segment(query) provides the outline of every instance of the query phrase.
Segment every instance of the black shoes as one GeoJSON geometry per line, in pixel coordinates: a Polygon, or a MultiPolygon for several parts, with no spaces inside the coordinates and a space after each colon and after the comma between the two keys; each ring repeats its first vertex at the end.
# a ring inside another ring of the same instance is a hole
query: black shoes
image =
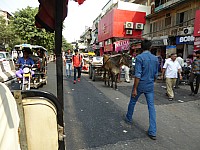
{"type": "Polygon", "coordinates": [[[157,139],[156,136],[150,135],[147,133],[148,137],[153,140],[156,140],[157,139]]]}
{"type": "Polygon", "coordinates": [[[126,116],[127,115],[123,115],[123,118],[124,122],[128,125],[133,125],[133,122],[128,120],[126,116]]]}

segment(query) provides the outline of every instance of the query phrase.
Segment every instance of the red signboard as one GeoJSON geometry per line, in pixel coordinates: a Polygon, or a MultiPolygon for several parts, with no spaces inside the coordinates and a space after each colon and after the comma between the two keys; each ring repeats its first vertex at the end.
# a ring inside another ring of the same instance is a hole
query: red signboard
{"type": "Polygon", "coordinates": [[[138,30],[132,29],[132,34],[128,35],[127,33],[126,35],[126,31],[124,27],[125,22],[133,22],[134,26],[137,23],[145,24],[145,17],[146,13],[144,12],[129,11],[127,10],[114,9],[111,11],[103,17],[100,21],[98,25],[98,42],[104,41],[111,38],[115,37],[120,38],[141,38],[142,30],[138,30]]]}
{"type": "Polygon", "coordinates": [[[200,37],[195,37],[194,44],[194,51],[200,50],[200,37]]]}
{"type": "Polygon", "coordinates": [[[104,48],[104,52],[113,51],[113,44],[108,44],[110,45],[105,45],[104,48]]]}
{"type": "Polygon", "coordinates": [[[194,35],[195,37],[200,36],[200,10],[198,10],[197,9],[195,18],[194,31],[194,35]]]}
{"type": "Polygon", "coordinates": [[[116,51],[119,52],[117,51],[129,50],[130,43],[129,40],[119,40],[121,41],[114,42],[115,46],[115,51],[116,51]]]}

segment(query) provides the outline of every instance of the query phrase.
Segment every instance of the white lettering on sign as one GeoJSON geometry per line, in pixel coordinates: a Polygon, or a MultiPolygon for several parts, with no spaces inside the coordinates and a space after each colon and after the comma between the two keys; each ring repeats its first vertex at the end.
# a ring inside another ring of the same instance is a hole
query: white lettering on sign
{"type": "Polygon", "coordinates": [[[187,36],[183,37],[180,37],[179,41],[180,43],[185,42],[190,42],[194,41],[194,36],[187,36]]]}

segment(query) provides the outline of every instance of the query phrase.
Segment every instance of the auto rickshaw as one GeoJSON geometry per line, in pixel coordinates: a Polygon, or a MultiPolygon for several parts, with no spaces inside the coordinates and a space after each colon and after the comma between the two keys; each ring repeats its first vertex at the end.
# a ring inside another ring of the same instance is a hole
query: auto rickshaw
{"type": "MultiPolygon", "coordinates": [[[[31,58],[35,61],[36,64],[37,62],[37,69],[35,71],[35,77],[36,75],[39,79],[40,77],[40,84],[42,85],[46,85],[47,83],[47,51],[44,47],[36,45],[32,45],[32,54],[31,58]]],[[[33,87],[35,86],[34,84],[33,87]]]]}

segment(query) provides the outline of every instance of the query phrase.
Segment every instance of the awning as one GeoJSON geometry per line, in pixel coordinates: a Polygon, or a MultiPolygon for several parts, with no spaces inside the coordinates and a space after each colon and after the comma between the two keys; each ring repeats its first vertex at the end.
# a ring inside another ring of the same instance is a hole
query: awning
{"type": "MultiPolygon", "coordinates": [[[[37,15],[35,17],[35,21],[36,19],[35,23],[38,28],[44,28],[48,31],[50,32],[54,32],[55,30],[55,8],[56,0],[38,0],[40,4],[39,6],[39,10],[37,15]]],[[[66,19],[68,8],[68,0],[63,0],[63,16],[62,21],[64,21],[65,17],[66,19]]],[[[73,1],[78,2],[79,5],[83,3],[86,0],[75,0],[73,1]]]]}

